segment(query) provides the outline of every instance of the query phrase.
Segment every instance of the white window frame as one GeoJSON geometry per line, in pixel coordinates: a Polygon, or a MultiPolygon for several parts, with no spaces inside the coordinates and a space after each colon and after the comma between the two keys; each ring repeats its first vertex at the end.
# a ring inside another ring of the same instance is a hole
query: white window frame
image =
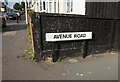
{"type": "Polygon", "coordinates": [[[73,0],[67,0],[67,5],[66,3],[67,7],[67,13],[69,13],[73,12],[73,0]],[[68,8],[68,6],[69,6],[69,7],[68,8]]]}
{"type": "Polygon", "coordinates": [[[81,1],[83,0],[36,0],[36,2],[39,2],[39,11],[38,11],[37,6],[37,5],[36,3],[34,9],[36,10],[34,11],[40,12],[53,13],[58,13],[73,14],[78,14],[85,15],[85,7],[83,7],[85,4],[83,2],[86,0],[81,1]],[[45,7],[44,5],[45,2],[45,7]],[[51,7],[50,5],[51,2],[51,7]],[[83,5],[82,7],[82,3],[83,5]]]}
{"type": "Polygon", "coordinates": [[[45,12],[45,7],[44,9],[45,5],[44,7],[45,0],[39,0],[39,12],[45,12]]]}
{"type": "Polygon", "coordinates": [[[58,0],[46,0],[45,3],[45,7],[46,13],[58,13],[58,0]],[[50,4],[51,2],[51,6],[50,4]],[[55,7],[55,5],[56,5],[56,6],[55,7]]]}

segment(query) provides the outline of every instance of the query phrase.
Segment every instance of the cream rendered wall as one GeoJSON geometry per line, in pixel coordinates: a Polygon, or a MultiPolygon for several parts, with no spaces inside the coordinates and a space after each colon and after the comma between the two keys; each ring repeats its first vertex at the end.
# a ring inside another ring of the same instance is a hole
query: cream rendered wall
{"type": "Polygon", "coordinates": [[[35,12],[37,11],[36,4],[36,2],[33,7],[35,12]]]}
{"type": "MultiPolygon", "coordinates": [[[[45,13],[63,13],[63,14],[79,14],[79,15],[85,15],[85,2],[86,0],[73,0],[73,11],[71,13],[67,13],[67,4],[65,4],[65,3],[67,0],[56,0],[56,1],[58,4],[56,4],[57,7],[56,7],[56,12],[54,12],[54,10],[55,8],[54,8],[54,3],[52,3],[52,8],[51,11],[49,10],[49,6],[48,6],[48,12],[45,13]]],[[[34,10],[35,10],[35,12],[40,12],[40,9],[39,9],[40,7],[37,6],[37,1],[39,4],[40,0],[35,0],[36,1],[36,3],[34,4],[34,10]]],[[[45,0],[46,2],[49,2],[49,0],[45,0]]],[[[51,0],[52,2],[54,2],[55,0],[51,0]]],[[[43,2],[44,0],[41,0],[43,2]]],[[[49,5],[49,4],[48,4],[49,5]]],[[[40,6],[40,5],[39,6],[40,6]]]]}
{"type": "Polygon", "coordinates": [[[67,1],[65,0],[59,0],[59,13],[66,13],[65,8],[66,10],[66,4],[65,6],[64,1],[67,1]]]}
{"type": "Polygon", "coordinates": [[[37,1],[34,5],[34,8],[35,12],[38,12],[37,1]]]}
{"type": "Polygon", "coordinates": [[[67,13],[67,4],[65,4],[65,1],[67,0],[59,0],[59,13],[72,14],[76,14],[85,15],[85,1],[87,0],[73,0],[73,12],[69,13],[67,13]]]}
{"type": "Polygon", "coordinates": [[[31,4],[32,2],[31,9],[34,9],[34,5],[32,4],[34,4],[34,0],[32,0],[31,4]],[[33,5],[33,6],[32,7],[32,5],[33,5]]]}
{"type": "Polygon", "coordinates": [[[85,15],[85,0],[73,0],[73,14],[78,14],[85,15]]]}

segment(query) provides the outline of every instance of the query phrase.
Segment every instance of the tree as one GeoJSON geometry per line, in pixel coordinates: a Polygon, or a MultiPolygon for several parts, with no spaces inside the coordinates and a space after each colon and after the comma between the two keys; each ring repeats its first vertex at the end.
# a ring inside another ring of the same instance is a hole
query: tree
{"type": "Polygon", "coordinates": [[[19,3],[15,3],[13,7],[14,9],[18,10],[22,10],[22,8],[20,4],[19,3]]]}
{"type": "Polygon", "coordinates": [[[24,11],[25,9],[25,2],[21,2],[21,7],[24,11]]]}
{"type": "Polygon", "coordinates": [[[4,0],[5,4],[8,5],[8,0],[4,0]]]}

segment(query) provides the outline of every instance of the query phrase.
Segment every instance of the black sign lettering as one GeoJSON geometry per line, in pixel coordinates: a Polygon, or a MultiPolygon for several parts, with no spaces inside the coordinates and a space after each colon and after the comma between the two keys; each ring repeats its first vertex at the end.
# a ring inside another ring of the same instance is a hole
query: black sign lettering
{"type": "Polygon", "coordinates": [[[68,38],[72,38],[72,34],[60,34],[58,35],[54,35],[54,38],[52,39],[61,39],[68,38]]]}
{"type": "Polygon", "coordinates": [[[74,34],[74,38],[86,37],[86,34],[74,34]]]}
{"type": "Polygon", "coordinates": [[[58,35],[54,35],[54,39],[59,39],[59,36],[58,35]]]}

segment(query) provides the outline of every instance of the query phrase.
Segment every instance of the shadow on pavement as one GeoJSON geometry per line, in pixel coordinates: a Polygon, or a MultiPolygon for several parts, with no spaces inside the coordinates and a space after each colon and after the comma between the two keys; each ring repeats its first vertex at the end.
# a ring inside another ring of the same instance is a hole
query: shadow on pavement
{"type": "Polygon", "coordinates": [[[20,24],[22,25],[10,25],[2,29],[2,32],[12,31],[25,30],[26,29],[26,25],[24,24],[20,24]]]}
{"type": "Polygon", "coordinates": [[[26,24],[24,23],[20,23],[22,22],[18,23],[12,22],[14,23],[9,23],[8,22],[7,27],[2,28],[2,32],[12,31],[25,30],[26,28],[26,24]]]}
{"type": "Polygon", "coordinates": [[[2,28],[2,32],[13,31],[23,30],[26,29],[25,18],[25,16],[23,14],[21,17],[21,21],[20,19],[18,24],[17,21],[17,20],[8,19],[6,22],[7,24],[6,23],[7,26],[2,28]]]}

